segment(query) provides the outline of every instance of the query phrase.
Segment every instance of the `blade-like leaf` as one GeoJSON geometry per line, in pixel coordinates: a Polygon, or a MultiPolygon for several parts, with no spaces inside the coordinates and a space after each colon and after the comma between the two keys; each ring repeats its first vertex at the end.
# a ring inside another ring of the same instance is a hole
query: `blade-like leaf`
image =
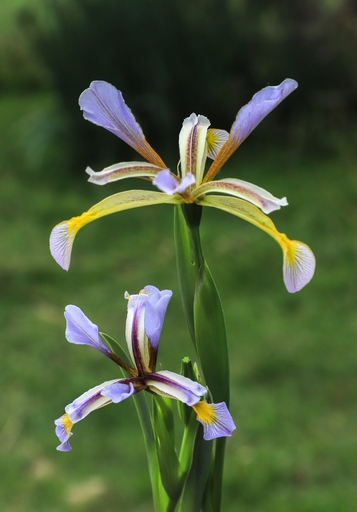
{"type": "Polygon", "coordinates": [[[176,257],[179,282],[184,312],[193,343],[195,344],[193,306],[197,273],[202,260],[198,231],[198,226],[201,213],[201,208],[193,205],[175,206],[174,228],[176,257]],[[192,220],[189,227],[187,220],[190,211],[192,212],[191,216],[192,220]],[[196,215],[197,220],[193,219],[196,215]]]}
{"type": "Polygon", "coordinates": [[[161,479],[163,485],[168,495],[173,502],[179,499],[181,492],[180,464],[178,458],[175,447],[173,414],[172,409],[172,401],[164,398],[156,394],[153,398],[153,421],[155,432],[156,449],[161,479]]]}

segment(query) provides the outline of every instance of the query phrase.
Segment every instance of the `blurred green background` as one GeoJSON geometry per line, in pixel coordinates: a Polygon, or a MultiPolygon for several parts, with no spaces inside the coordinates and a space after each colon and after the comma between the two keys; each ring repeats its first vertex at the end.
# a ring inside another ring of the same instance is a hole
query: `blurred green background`
{"type": "Polygon", "coordinates": [[[102,330],[123,341],[126,304],[123,291],[135,293],[147,283],[175,291],[163,330],[159,361],[163,368],[179,371],[181,358],[192,353],[178,292],[172,231],[173,209],[163,206],[125,212],[93,223],[79,234],[70,271],[66,273],[53,262],[48,250],[48,236],[54,224],[88,209],[91,205],[115,191],[144,186],[141,182],[113,184],[101,189],[86,182],[84,171],[87,164],[98,170],[117,161],[136,158],[132,150],[113,135],[84,121],[77,105],[78,95],[94,79],[105,79],[120,88],[153,146],[174,169],[178,160],[177,140],[182,120],[193,111],[207,115],[215,127],[229,129],[238,109],[259,89],[289,77],[299,81],[299,88],[263,122],[225,166],[221,176],[239,177],[268,189],[277,197],[288,196],[289,207],[271,214],[279,230],[312,246],[318,263],[315,279],[300,294],[288,295],[281,280],[281,249],[261,231],[219,211],[204,211],[202,230],[204,250],[219,289],[226,315],[231,357],[232,413],[238,428],[228,443],[223,512],[353,512],[357,506],[356,318],[357,132],[357,11],[355,2],[347,0],[286,1],[240,0],[79,0],[3,0],[0,7],[0,224],[1,348],[0,371],[0,510],[7,512],[45,512],[153,511],[143,443],[133,404],[128,402],[100,410],[75,427],[71,454],[57,453],[53,421],[63,413],[64,406],[87,389],[119,374],[111,362],[88,348],[69,345],[64,338],[63,308],[70,303],[78,305],[102,330]]]}

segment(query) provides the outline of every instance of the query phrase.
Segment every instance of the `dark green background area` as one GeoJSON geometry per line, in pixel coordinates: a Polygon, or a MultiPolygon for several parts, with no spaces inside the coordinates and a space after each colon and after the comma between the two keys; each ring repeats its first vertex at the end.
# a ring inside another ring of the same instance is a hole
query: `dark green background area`
{"type": "Polygon", "coordinates": [[[219,290],[226,316],[231,361],[232,413],[238,428],[228,443],[223,512],[354,512],[357,500],[356,321],[357,187],[356,156],[356,61],[352,53],[356,39],[356,14],[350,1],[288,2],[232,2],[88,1],[74,10],[74,2],[4,1],[0,7],[0,318],[2,329],[0,356],[0,510],[7,512],[43,512],[152,511],[145,451],[133,403],[126,402],[99,410],[74,427],[73,450],[69,455],[57,452],[53,421],[63,413],[64,406],[92,386],[120,375],[112,362],[90,348],[71,345],[64,340],[64,306],[76,303],[102,330],[123,342],[126,311],[125,290],[135,293],[148,283],[175,291],[164,324],[158,362],[162,368],[179,371],[182,356],[194,356],[183,317],[176,274],[173,238],[173,208],[165,206],[134,210],[104,218],[82,229],[75,243],[72,264],[68,274],[58,267],[48,252],[48,236],[54,224],[78,214],[113,192],[150,185],[137,180],[97,187],[86,182],[85,166],[100,167],[137,156],[113,135],[84,121],[76,103],[79,95],[92,79],[107,79],[123,90],[124,96],[144,128],[146,136],[174,170],[178,159],[177,139],[182,120],[193,111],[209,116],[214,127],[229,129],[238,109],[259,89],[289,77],[299,80],[299,88],[260,125],[222,170],[222,177],[235,177],[258,184],[278,197],[288,196],[289,206],[271,215],[279,230],[310,245],[318,259],[315,279],[299,294],[289,295],[282,284],[280,247],[262,232],[236,218],[207,208],[203,213],[202,232],[204,251],[219,290]]]}

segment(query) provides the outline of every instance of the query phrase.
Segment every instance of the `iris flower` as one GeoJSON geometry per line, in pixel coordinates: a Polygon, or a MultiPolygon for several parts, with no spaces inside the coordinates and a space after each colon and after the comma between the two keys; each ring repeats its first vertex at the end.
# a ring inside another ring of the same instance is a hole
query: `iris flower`
{"type": "Polygon", "coordinates": [[[97,172],[88,167],[89,181],[98,185],[133,177],[149,180],[161,191],[147,190],[130,190],[111,195],[95,205],[81,215],[59,224],[53,229],[50,239],[50,249],[53,257],[62,268],[69,269],[73,242],[78,231],[87,224],[103,216],[128,209],[164,203],[173,205],[189,203],[220,209],[246,220],[266,232],[277,241],[283,252],[283,278],[288,292],[296,292],[306,285],[314,275],[315,259],[309,247],[302,242],[291,240],[284,234],[279,232],[267,214],[288,204],[286,198],[279,199],[260,187],[235,178],[213,180],[230,156],[262,120],[268,114],[298,86],[293,79],[287,79],[277,86],[268,86],[261,90],[244,106],[239,111],[229,133],[224,130],[209,128],[210,122],[205,116],[192,114],[184,120],[179,136],[179,146],[180,162],[176,173],[172,172],[147,141],[140,126],[124,101],[122,93],[109,83],[95,80],[80,96],[79,103],[85,119],[112,132],[138,152],[146,161],[120,162],[97,172]],[[205,174],[206,158],[211,158],[212,162],[205,174]]]}
{"type": "Polygon", "coordinates": [[[128,373],[128,377],[107,381],[84,393],[65,408],[65,414],[55,421],[57,435],[61,443],[56,449],[63,451],[71,451],[70,439],[73,425],[95,410],[111,403],[118,403],[145,389],[153,393],[181,401],[194,409],[198,421],[203,424],[205,441],[219,437],[230,436],[236,427],[225,403],[213,404],[201,399],[207,392],[206,387],[184,376],[165,370],[155,371],[156,361],[161,332],[166,311],[172,292],[168,290],[159,291],[155,286],[147,286],[137,295],[124,294],[128,301],[128,308],[126,324],[126,341],[133,365],[127,364],[109,349],[100,336],[98,327],[90,321],[78,307],[70,305],[65,308],[66,328],[66,338],[71,343],[88,345],[98,350],[111,359],[128,373]]]}

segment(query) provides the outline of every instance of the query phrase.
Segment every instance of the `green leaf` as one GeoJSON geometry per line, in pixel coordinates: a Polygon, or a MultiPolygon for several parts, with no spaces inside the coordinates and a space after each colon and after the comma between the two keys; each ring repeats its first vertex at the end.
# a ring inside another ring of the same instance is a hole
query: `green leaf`
{"type": "Polygon", "coordinates": [[[202,209],[193,203],[187,205],[179,205],[175,207],[174,225],[175,243],[176,257],[179,282],[184,312],[193,343],[195,343],[193,308],[197,273],[203,260],[198,229],[200,221],[202,209]]]}
{"type": "Polygon", "coordinates": [[[194,322],[196,343],[200,361],[203,369],[205,381],[211,392],[215,402],[225,401],[228,407],[229,401],[229,363],[227,342],[225,322],[219,294],[207,264],[205,261],[198,273],[194,303],[194,322]]]}
{"type": "Polygon", "coordinates": [[[175,447],[174,425],[171,400],[168,400],[156,394],[153,398],[153,421],[155,432],[156,449],[161,479],[166,492],[172,501],[177,501],[181,493],[180,465],[175,447]]]}
{"type": "MultiPolygon", "coordinates": [[[[194,381],[198,381],[197,380],[193,367],[192,363],[189,357],[186,357],[182,359],[180,374],[194,381]]],[[[178,400],[177,404],[180,417],[184,424],[188,425],[191,416],[193,412],[192,408],[186,404],[178,400]]]]}
{"type": "Polygon", "coordinates": [[[180,502],[179,512],[199,512],[201,509],[205,493],[211,460],[213,441],[205,441],[203,438],[203,427],[198,423],[195,439],[192,457],[192,462],[189,470],[187,474],[184,488],[180,502]]]}

